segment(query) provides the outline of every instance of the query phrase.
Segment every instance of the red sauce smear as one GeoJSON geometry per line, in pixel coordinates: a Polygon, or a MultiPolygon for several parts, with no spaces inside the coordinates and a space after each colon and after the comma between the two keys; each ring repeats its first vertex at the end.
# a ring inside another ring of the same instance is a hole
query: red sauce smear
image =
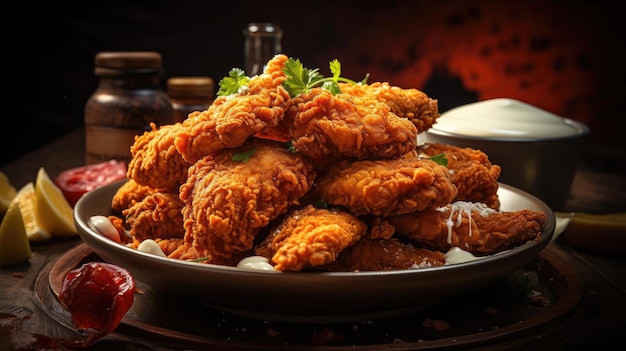
{"type": "Polygon", "coordinates": [[[134,279],[128,271],[116,265],[100,262],[89,262],[69,272],[64,279],[58,301],[71,313],[73,323],[78,329],[89,333],[86,340],[72,340],[66,346],[79,347],[88,347],[96,341],[116,329],[125,314],[131,307],[134,301],[135,285],[134,279]]]}

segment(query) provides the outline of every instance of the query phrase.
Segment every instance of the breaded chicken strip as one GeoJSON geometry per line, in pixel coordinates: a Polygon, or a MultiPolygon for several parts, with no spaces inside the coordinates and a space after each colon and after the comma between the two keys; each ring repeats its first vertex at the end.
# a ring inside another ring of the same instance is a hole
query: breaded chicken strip
{"type": "Polygon", "coordinates": [[[183,211],[186,242],[196,247],[199,251],[206,250],[214,255],[229,258],[238,253],[253,249],[253,240],[260,230],[280,215],[286,213],[290,205],[297,205],[301,197],[308,192],[315,179],[314,167],[303,155],[289,152],[282,143],[252,138],[239,148],[225,149],[214,155],[205,157],[190,167],[188,181],[180,187],[180,198],[185,204],[183,211]]]}
{"type": "Polygon", "coordinates": [[[447,168],[431,160],[414,157],[401,157],[396,159],[370,161],[366,160],[353,162],[345,161],[333,166],[328,172],[319,178],[317,184],[320,197],[330,205],[346,207],[349,211],[358,216],[368,214],[380,216],[387,216],[438,208],[447,204],[457,196],[457,190],[450,180],[447,168]]]}
{"type": "Polygon", "coordinates": [[[415,89],[403,89],[396,86],[392,86],[386,82],[375,82],[369,85],[367,84],[361,84],[339,83],[341,93],[360,97],[369,96],[373,97],[379,101],[386,103],[390,108],[392,112],[401,117],[409,119],[415,126],[420,133],[430,128],[436,121],[439,116],[438,104],[438,100],[430,98],[422,91],[415,89]]]}
{"type": "Polygon", "coordinates": [[[176,193],[153,192],[140,201],[136,202],[128,208],[122,211],[128,225],[131,236],[140,241],[147,239],[153,239],[183,238],[184,232],[182,210],[183,204],[176,193]]]}
{"type": "Polygon", "coordinates": [[[205,156],[210,155],[224,148],[232,148],[240,146],[252,135],[277,126],[283,119],[289,95],[282,85],[286,75],[281,71],[289,57],[279,54],[269,61],[263,74],[251,78],[246,88],[236,94],[217,97],[209,108],[203,112],[190,115],[183,123],[185,130],[177,135],[175,143],[177,149],[189,163],[193,163],[205,156]]]}
{"type": "Polygon", "coordinates": [[[138,201],[140,201],[152,192],[156,191],[148,186],[140,185],[132,179],[128,179],[125,183],[121,185],[113,196],[111,205],[112,209],[118,212],[121,212],[129,207],[138,201]]]}
{"type": "Polygon", "coordinates": [[[269,258],[277,271],[301,271],[308,268],[320,266],[334,261],[343,250],[356,242],[367,233],[366,225],[350,213],[341,211],[334,211],[318,208],[310,205],[294,211],[285,217],[278,227],[255,249],[257,255],[269,258]]]}
{"type": "Polygon", "coordinates": [[[408,119],[400,117],[390,111],[389,106],[371,97],[356,97],[346,94],[333,95],[330,91],[320,88],[313,88],[308,92],[297,96],[290,101],[290,106],[285,117],[285,122],[288,127],[293,146],[306,155],[311,157],[322,165],[341,159],[376,159],[396,157],[415,149],[417,142],[417,129],[408,119]]]}
{"type": "Polygon", "coordinates": [[[171,191],[169,192],[177,191],[178,187],[186,180],[189,164],[182,157],[174,145],[175,138],[183,129],[180,123],[165,125],[157,128],[153,122],[150,125],[152,129],[139,136],[135,136],[135,141],[131,148],[132,158],[128,166],[127,177],[142,185],[151,187],[157,189],[171,191]]]}
{"type": "Polygon", "coordinates": [[[531,240],[540,241],[546,214],[542,212],[527,210],[508,212],[500,212],[492,209],[481,203],[456,202],[440,209],[424,211],[388,217],[387,221],[396,227],[396,233],[407,237],[419,246],[445,252],[453,247],[458,247],[466,251],[476,254],[490,254],[511,248],[531,240]]]}
{"type": "Polygon", "coordinates": [[[501,167],[491,163],[488,157],[483,151],[470,148],[464,148],[456,146],[431,143],[421,144],[418,149],[420,153],[430,156],[438,155],[443,153],[447,157],[450,178],[458,190],[458,194],[454,201],[482,202],[495,209],[498,209],[500,204],[497,192],[499,187],[498,182],[501,172],[501,167]]]}
{"type": "Polygon", "coordinates": [[[327,267],[333,271],[373,271],[400,270],[420,268],[442,266],[445,264],[445,256],[442,252],[415,247],[410,244],[403,243],[396,238],[382,239],[373,239],[368,237],[364,237],[353,245],[345,249],[339,256],[336,262],[327,267]]]}

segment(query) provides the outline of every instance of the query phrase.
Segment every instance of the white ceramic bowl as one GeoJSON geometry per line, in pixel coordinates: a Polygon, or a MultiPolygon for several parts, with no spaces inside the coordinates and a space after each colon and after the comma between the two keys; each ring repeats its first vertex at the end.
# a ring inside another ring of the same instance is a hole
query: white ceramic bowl
{"type": "Polygon", "coordinates": [[[577,121],[552,115],[537,108],[512,99],[494,99],[458,107],[442,114],[435,125],[418,137],[419,143],[428,142],[445,144],[478,149],[486,153],[492,163],[500,165],[502,169],[499,181],[530,193],[544,201],[554,210],[561,210],[567,200],[578,165],[581,148],[585,139],[590,132],[586,125],[577,121]],[[496,112],[483,112],[483,107],[494,108],[496,112]],[[549,122],[544,124],[544,117],[549,122]]]}

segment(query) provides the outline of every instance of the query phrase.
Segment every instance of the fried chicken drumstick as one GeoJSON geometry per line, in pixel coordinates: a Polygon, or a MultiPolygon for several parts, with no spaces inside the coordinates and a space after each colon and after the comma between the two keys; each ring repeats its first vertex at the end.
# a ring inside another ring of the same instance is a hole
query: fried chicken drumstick
{"type": "Polygon", "coordinates": [[[352,162],[344,161],[332,167],[328,172],[319,178],[317,184],[320,197],[328,203],[334,206],[343,206],[357,216],[368,214],[387,216],[436,208],[448,204],[457,194],[457,190],[450,180],[448,174],[448,169],[432,160],[415,157],[402,157],[397,159],[379,160],[373,161],[367,160],[352,162]]]}
{"type": "Polygon", "coordinates": [[[185,242],[194,246],[200,252],[207,250],[213,255],[229,258],[234,254],[251,250],[253,246],[253,241],[260,229],[268,225],[270,221],[287,212],[289,206],[298,204],[301,197],[307,192],[314,182],[315,174],[312,164],[300,154],[291,153],[282,143],[252,138],[239,148],[225,149],[214,155],[203,158],[190,167],[187,182],[180,187],[180,198],[185,204],[182,210],[185,230],[185,242]]]}
{"type": "Polygon", "coordinates": [[[234,95],[224,96],[219,96],[208,109],[200,113],[192,114],[182,123],[185,130],[176,136],[175,145],[177,149],[186,161],[193,163],[206,156],[225,148],[231,148],[240,146],[252,135],[277,126],[283,119],[289,95],[282,85],[286,75],[281,71],[288,58],[284,55],[279,54],[269,61],[263,74],[251,78],[247,88],[234,95]]]}
{"type": "Polygon", "coordinates": [[[475,149],[435,143],[425,143],[418,147],[418,152],[432,157],[441,153],[446,156],[451,181],[458,188],[458,193],[453,201],[481,202],[487,204],[490,208],[498,209],[500,204],[497,192],[499,187],[498,182],[501,172],[501,167],[491,163],[488,157],[483,151],[475,149]]]}
{"type": "Polygon", "coordinates": [[[256,254],[270,259],[275,265],[275,269],[282,271],[300,271],[307,268],[316,267],[333,262],[344,249],[358,241],[367,231],[366,225],[350,213],[317,208],[309,204],[304,208],[292,212],[286,218],[255,250],[256,254]]]}
{"type": "Polygon", "coordinates": [[[341,253],[336,261],[327,267],[332,271],[371,271],[400,270],[416,268],[443,266],[445,263],[445,256],[442,252],[421,248],[417,248],[412,245],[401,242],[398,238],[382,239],[383,238],[375,239],[365,237],[346,249],[341,253]]]}
{"type": "Polygon", "coordinates": [[[342,93],[353,96],[363,97],[367,96],[375,99],[388,105],[393,113],[401,117],[406,118],[412,122],[420,133],[430,128],[436,121],[439,116],[438,101],[429,97],[422,91],[415,89],[403,89],[399,87],[393,86],[386,82],[375,82],[371,84],[361,84],[339,83],[342,93]]]}
{"type": "Polygon", "coordinates": [[[400,117],[391,111],[388,105],[371,97],[357,97],[346,94],[333,95],[329,90],[314,87],[310,92],[304,93],[290,100],[285,122],[293,144],[299,151],[324,165],[340,159],[376,159],[396,157],[415,149],[417,142],[417,129],[410,120],[400,117]]]}
{"type": "Polygon", "coordinates": [[[445,252],[454,246],[472,253],[484,255],[502,251],[532,240],[540,241],[546,214],[542,212],[526,210],[507,212],[500,212],[492,209],[481,203],[457,202],[436,210],[429,210],[389,217],[386,220],[395,227],[397,235],[402,235],[407,237],[413,242],[420,246],[445,252]]]}

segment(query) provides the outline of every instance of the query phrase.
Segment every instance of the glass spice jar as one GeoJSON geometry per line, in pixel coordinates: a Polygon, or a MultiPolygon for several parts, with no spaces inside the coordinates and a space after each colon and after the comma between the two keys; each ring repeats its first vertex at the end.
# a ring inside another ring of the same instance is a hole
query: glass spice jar
{"type": "Polygon", "coordinates": [[[86,103],[84,116],[85,132],[86,164],[98,163],[113,159],[129,163],[131,158],[130,148],[133,144],[136,136],[150,130],[150,123],[154,122],[158,126],[175,123],[175,116],[171,101],[161,86],[162,64],[162,57],[160,53],[151,51],[130,51],[128,52],[100,52],[95,55],[95,74],[99,79],[98,87],[86,103]]]}
{"type": "Polygon", "coordinates": [[[167,80],[167,93],[172,103],[176,121],[180,122],[186,119],[190,113],[197,111],[204,111],[209,107],[215,98],[214,81],[211,77],[203,76],[182,76],[178,77],[172,77],[167,80]]]}
{"type": "Polygon", "coordinates": [[[282,51],[282,39],[283,33],[282,29],[279,25],[272,23],[249,23],[243,32],[245,40],[244,47],[245,74],[250,77],[263,73],[265,66],[269,60],[282,51]]]}

